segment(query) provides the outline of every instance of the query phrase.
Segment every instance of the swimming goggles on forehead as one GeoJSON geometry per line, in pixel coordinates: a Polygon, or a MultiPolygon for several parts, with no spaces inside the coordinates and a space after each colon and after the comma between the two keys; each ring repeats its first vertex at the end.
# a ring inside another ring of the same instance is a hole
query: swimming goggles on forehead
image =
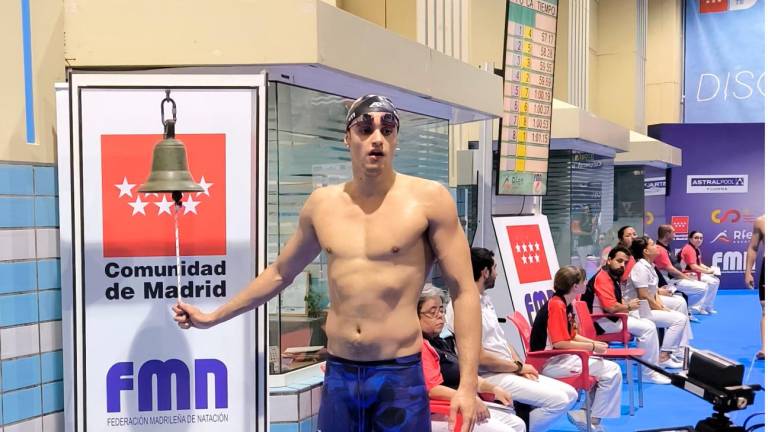
{"type": "MultiPolygon", "coordinates": [[[[357,116],[349,125],[347,129],[358,126],[365,127],[373,127],[375,123],[374,117],[370,113],[366,113],[357,116]]],[[[394,114],[390,113],[384,113],[380,118],[381,128],[390,128],[395,129],[399,128],[399,120],[394,114]]]]}

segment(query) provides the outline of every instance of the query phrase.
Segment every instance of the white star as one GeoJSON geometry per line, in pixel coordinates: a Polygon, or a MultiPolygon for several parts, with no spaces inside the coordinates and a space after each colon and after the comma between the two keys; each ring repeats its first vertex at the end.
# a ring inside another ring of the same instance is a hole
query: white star
{"type": "Polygon", "coordinates": [[[527,245],[525,244],[523,244],[522,247],[523,252],[527,252],[527,245]]]}
{"type": "Polygon", "coordinates": [[[527,264],[527,256],[523,255],[522,254],[522,259],[521,257],[523,264],[527,264]]]}
{"type": "Polygon", "coordinates": [[[187,201],[181,202],[184,207],[184,213],[185,215],[191,212],[191,213],[198,214],[196,208],[200,203],[199,201],[194,201],[191,195],[189,195],[187,201]]]}
{"type": "Polygon", "coordinates": [[[132,197],[132,188],[136,185],[134,184],[129,184],[127,180],[127,177],[124,177],[122,184],[116,184],[115,187],[117,187],[120,191],[119,198],[125,195],[132,197]]]}
{"type": "Polygon", "coordinates": [[[212,183],[207,183],[203,175],[200,180],[199,185],[205,190],[202,192],[197,192],[196,197],[203,193],[206,195],[210,196],[209,191],[210,187],[214,184],[212,183]]]}
{"type": "Polygon", "coordinates": [[[532,243],[529,242],[528,245],[530,251],[533,251],[534,247],[532,243]]]}
{"type": "Polygon", "coordinates": [[[515,247],[516,252],[519,253],[521,250],[520,245],[518,244],[516,244],[515,247]]]}
{"type": "Polygon", "coordinates": [[[534,258],[537,264],[538,263],[540,262],[540,258],[538,254],[536,254],[535,256],[534,254],[534,258]]]}
{"type": "Polygon", "coordinates": [[[139,196],[137,196],[136,201],[127,203],[133,208],[132,216],[137,214],[138,213],[142,213],[140,214],[146,215],[144,208],[145,207],[150,203],[146,202],[142,202],[139,196]]]}
{"type": "Polygon", "coordinates": [[[534,246],[536,251],[539,251],[540,249],[540,245],[537,243],[535,243],[534,246]]]}
{"type": "Polygon", "coordinates": [[[170,209],[174,205],[174,201],[169,201],[167,200],[165,195],[163,195],[162,199],[163,200],[158,202],[156,201],[153,203],[158,206],[158,215],[165,213],[172,214],[170,209]]]}

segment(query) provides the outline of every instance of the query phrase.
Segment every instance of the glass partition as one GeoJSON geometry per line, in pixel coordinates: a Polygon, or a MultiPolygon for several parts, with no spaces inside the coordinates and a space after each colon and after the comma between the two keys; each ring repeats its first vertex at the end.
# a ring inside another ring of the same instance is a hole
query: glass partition
{"type": "MultiPolygon", "coordinates": [[[[269,82],[268,123],[267,251],[268,263],[273,262],[284,244],[295,231],[299,212],[308,196],[315,188],[347,181],[351,176],[351,167],[347,149],[343,143],[347,99],[334,95],[282,83],[269,82]]],[[[326,343],[324,325],[328,306],[326,256],[322,252],[285,291],[268,303],[270,343],[270,372],[276,375],[313,364],[323,359],[326,343]]],[[[398,172],[434,180],[448,186],[449,153],[448,124],[446,120],[401,111],[401,124],[398,147],[394,165],[398,172]]]]}
{"type": "MultiPolygon", "coordinates": [[[[615,168],[615,199],[614,204],[615,208],[614,227],[616,231],[623,226],[630,226],[634,227],[639,236],[645,232],[645,209],[644,180],[645,176],[644,167],[640,166],[621,166],[615,168]]],[[[656,232],[648,233],[652,238],[655,238],[656,232]]]]}
{"type": "Polygon", "coordinates": [[[570,150],[550,150],[548,192],[543,201],[543,212],[548,218],[560,265],[572,264],[584,267],[590,277],[599,267],[601,249],[610,244],[615,243],[610,233],[614,222],[614,204],[613,200],[614,178],[614,170],[613,159],[589,153],[570,150]]]}

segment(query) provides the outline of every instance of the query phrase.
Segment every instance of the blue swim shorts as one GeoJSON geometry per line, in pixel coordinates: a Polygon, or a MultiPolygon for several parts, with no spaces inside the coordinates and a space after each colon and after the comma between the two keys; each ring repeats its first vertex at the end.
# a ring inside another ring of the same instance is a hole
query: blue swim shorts
{"type": "Polygon", "coordinates": [[[429,432],[431,426],[428,396],[423,375],[420,353],[391,360],[360,362],[329,356],[327,363],[321,404],[318,421],[318,432],[429,432]]]}

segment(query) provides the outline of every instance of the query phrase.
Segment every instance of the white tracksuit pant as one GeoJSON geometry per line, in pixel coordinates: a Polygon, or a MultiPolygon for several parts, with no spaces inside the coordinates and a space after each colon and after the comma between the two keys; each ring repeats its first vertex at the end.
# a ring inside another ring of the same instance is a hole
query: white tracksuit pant
{"type": "MultiPolygon", "coordinates": [[[[485,422],[475,424],[474,431],[479,432],[526,432],[525,422],[509,410],[503,409],[499,409],[489,406],[490,418],[485,422]]],[[[447,416],[444,415],[432,414],[432,432],[452,432],[448,428],[447,416]]]]}
{"type": "Polygon", "coordinates": [[[549,430],[549,426],[567,411],[577,399],[578,394],[572,386],[540,374],[537,382],[518,375],[509,373],[486,374],[482,376],[492,384],[497,385],[509,392],[513,400],[531,405],[533,407],[529,419],[529,432],[545,432],[549,430]]]}
{"type": "MultiPolygon", "coordinates": [[[[628,327],[629,331],[637,340],[637,347],[645,350],[645,354],[641,358],[645,361],[652,364],[658,364],[659,352],[659,347],[658,334],[656,328],[656,324],[650,320],[637,317],[637,311],[634,311],[629,314],[628,321],[628,327]]],[[[609,333],[617,332],[621,330],[621,321],[614,322],[606,318],[602,318],[597,321],[604,330],[609,333]]],[[[643,372],[645,376],[650,376],[655,372],[650,369],[643,367],[643,372]]]]}
{"type": "Polygon", "coordinates": [[[672,279],[668,282],[675,287],[677,291],[684,293],[688,296],[688,307],[696,307],[700,308],[708,290],[707,283],[698,280],[678,279],[672,279]]]}
{"type": "Polygon", "coordinates": [[[712,275],[706,274],[701,274],[701,281],[707,284],[707,291],[705,296],[702,300],[701,306],[706,310],[714,309],[714,302],[719,288],[720,280],[716,277],[712,275]]]}
{"type": "MultiPolygon", "coordinates": [[[[597,357],[589,357],[589,373],[597,379],[597,385],[592,403],[591,417],[604,418],[614,418],[620,415],[622,376],[621,369],[615,362],[597,357]]],[[[570,376],[581,372],[582,366],[581,361],[578,356],[568,354],[554,357],[546,362],[541,374],[554,378],[570,376]]]]}

